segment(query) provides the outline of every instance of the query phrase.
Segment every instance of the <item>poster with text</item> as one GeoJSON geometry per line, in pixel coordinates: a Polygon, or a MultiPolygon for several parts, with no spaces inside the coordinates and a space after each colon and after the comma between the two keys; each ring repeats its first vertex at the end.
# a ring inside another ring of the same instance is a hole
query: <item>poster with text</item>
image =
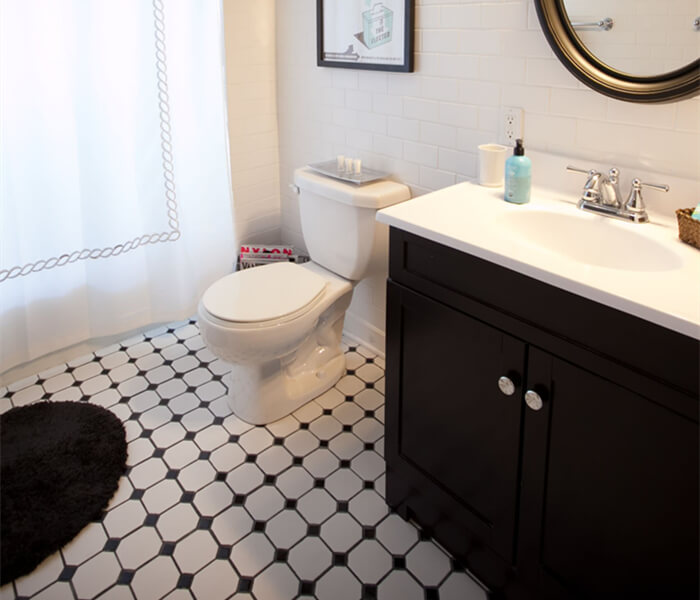
{"type": "Polygon", "coordinates": [[[324,64],[339,63],[346,65],[356,65],[358,69],[368,65],[373,65],[377,68],[386,67],[403,70],[407,65],[406,10],[409,3],[404,0],[321,0],[322,20],[322,44],[320,48],[320,58],[324,64]]]}

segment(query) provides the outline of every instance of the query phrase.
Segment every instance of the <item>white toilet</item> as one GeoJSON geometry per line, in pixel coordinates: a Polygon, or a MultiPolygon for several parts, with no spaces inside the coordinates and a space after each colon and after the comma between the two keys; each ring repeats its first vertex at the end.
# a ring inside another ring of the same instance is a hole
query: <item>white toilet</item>
{"type": "Polygon", "coordinates": [[[278,420],[333,386],[345,371],[345,358],[340,346],[345,312],[350,304],[354,284],[387,261],[387,227],[374,221],[376,210],[407,200],[410,196],[408,187],[390,180],[358,186],[323,176],[307,168],[295,170],[295,182],[298,187],[302,232],[312,261],[301,264],[286,262],[248,269],[227,275],[210,286],[203,295],[198,308],[200,332],[211,353],[233,365],[228,382],[230,407],[238,417],[252,424],[265,424],[278,420]]]}

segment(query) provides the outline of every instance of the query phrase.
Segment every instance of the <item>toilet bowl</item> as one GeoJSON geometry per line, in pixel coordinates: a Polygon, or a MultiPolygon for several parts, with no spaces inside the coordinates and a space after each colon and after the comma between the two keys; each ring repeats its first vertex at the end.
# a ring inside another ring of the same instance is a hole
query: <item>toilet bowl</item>
{"type": "Polygon", "coordinates": [[[229,404],[236,415],[247,422],[255,424],[269,423],[281,418],[333,386],[343,374],[345,363],[340,344],[345,313],[351,301],[352,284],[311,261],[301,265],[285,262],[250,269],[229,275],[218,281],[205,292],[199,304],[199,327],[204,341],[213,354],[230,363],[232,368],[227,380],[229,404]]]}
{"type": "Polygon", "coordinates": [[[234,414],[245,421],[257,425],[270,423],[287,415],[334,385],[345,372],[345,360],[341,342],[345,313],[350,305],[355,284],[379,265],[387,263],[387,228],[375,221],[376,210],[410,198],[410,193],[405,185],[391,181],[381,181],[362,186],[342,182],[319,175],[307,169],[297,169],[295,174],[304,240],[309,250],[311,261],[303,264],[281,262],[232,273],[215,282],[206,290],[199,303],[198,320],[203,340],[213,354],[231,364],[230,375],[224,380],[228,387],[228,400],[234,414]]]}

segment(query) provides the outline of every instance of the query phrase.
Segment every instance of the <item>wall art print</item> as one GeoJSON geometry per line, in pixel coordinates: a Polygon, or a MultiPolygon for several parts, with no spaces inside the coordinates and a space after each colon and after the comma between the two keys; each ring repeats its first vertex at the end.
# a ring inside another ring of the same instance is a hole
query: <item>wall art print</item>
{"type": "Polygon", "coordinates": [[[413,72],[414,0],[317,0],[317,64],[321,66],[392,71],[413,72]]]}

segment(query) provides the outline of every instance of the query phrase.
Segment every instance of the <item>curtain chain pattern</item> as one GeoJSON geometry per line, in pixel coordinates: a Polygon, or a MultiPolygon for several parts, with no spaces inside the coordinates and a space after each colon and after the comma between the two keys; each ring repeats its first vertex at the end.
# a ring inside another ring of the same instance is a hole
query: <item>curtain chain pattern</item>
{"type": "Polygon", "coordinates": [[[142,235],[117,245],[105,248],[85,249],[19,266],[0,270],[0,282],[37,272],[67,265],[81,260],[107,258],[125,253],[145,245],[179,240],[181,234],[179,228],[178,207],[176,198],[169,98],[168,86],[164,5],[162,0],[153,0],[153,8],[155,32],[155,48],[160,126],[161,150],[162,154],[164,182],[169,231],[142,235]]]}

